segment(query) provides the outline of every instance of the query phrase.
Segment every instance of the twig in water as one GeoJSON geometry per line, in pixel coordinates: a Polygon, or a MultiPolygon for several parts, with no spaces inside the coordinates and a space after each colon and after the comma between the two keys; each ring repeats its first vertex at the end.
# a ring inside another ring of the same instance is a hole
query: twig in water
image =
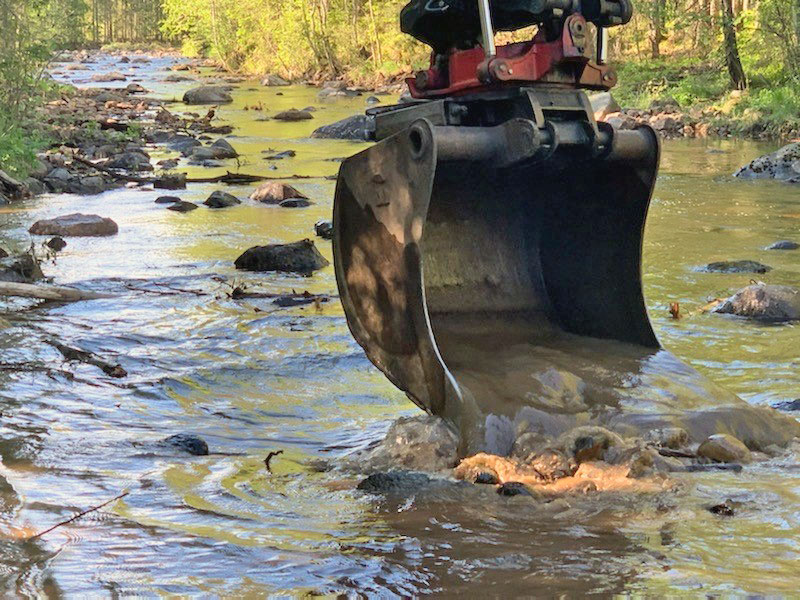
{"type": "Polygon", "coordinates": [[[33,540],[38,539],[58,528],[71,523],[81,518],[86,515],[99,510],[120,499],[125,497],[130,494],[130,490],[126,490],[114,498],[99,505],[95,506],[83,511],[64,521],[58,523],[51,527],[28,538],[28,540],[33,540]]]}
{"type": "Polygon", "coordinates": [[[264,460],[264,462],[266,469],[269,473],[272,473],[270,463],[272,459],[279,455],[283,454],[283,449],[278,451],[274,451],[270,452],[264,460]]]}
{"type": "Polygon", "coordinates": [[[53,340],[44,340],[49,344],[54,347],[68,360],[72,360],[95,366],[111,377],[118,378],[123,378],[128,375],[127,371],[119,364],[111,364],[88,352],[62,344],[53,340]]]}

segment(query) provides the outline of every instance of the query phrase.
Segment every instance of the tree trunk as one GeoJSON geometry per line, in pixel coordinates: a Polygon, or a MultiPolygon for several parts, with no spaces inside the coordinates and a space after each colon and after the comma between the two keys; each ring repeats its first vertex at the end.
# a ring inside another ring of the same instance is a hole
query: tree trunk
{"type": "Polygon", "coordinates": [[[747,89],[747,80],[740,59],[736,37],[732,0],[723,0],[723,16],[722,20],[723,26],[725,58],[733,89],[742,90],[747,89]]]}
{"type": "Polygon", "coordinates": [[[651,31],[650,35],[651,53],[651,58],[660,58],[660,43],[665,40],[664,30],[664,14],[666,6],[666,0],[653,0],[653,11],[651,21],[651,31]]]}

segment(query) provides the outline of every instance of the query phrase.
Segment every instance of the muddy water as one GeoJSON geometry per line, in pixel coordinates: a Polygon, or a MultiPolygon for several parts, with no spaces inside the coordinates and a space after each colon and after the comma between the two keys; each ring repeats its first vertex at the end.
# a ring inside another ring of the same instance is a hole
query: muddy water
{"type": "MultiPolygon", "coordinates": [[[[231,263],[247,246],[310,237],[314,221],[329,216],[334,183],[321,177],[337,172],[336,159],[360,149],[359,143],[308,140],[312,128],[364,108],[364,98],[318,104],[313,88],[265,89],[249,81],[237,86],[234,103],[219,112],[237,128],[231,143],[247,156],[244,171],[267,171],[262,149],[296,149],[296,158],[276,163],[276,174],[306,174],[320,177],[296,184],[317,203],[311,208],[294,210],[252,205],[177,214],[154,204],[154,191],[120,190],[93,197],[49,196],[4,210],[0,223],[4,247],[22,249],[31,243],[26,229],[34,219],[78,211],[113,217],[120,225],[120,235],[105,239],[73,239],[56,261],[43,267],[57,282],[115,294],[113,298],[62,306],[33,307],[23,302],[6,303],[0,326],[1,364],[26,363],[28,370],[0,370],[0,577],[5,595],[116,594],[195,594],[259,596],[269,593],[363,593],[383,596],[457,592],[492,596],[597,593],[792,593],[800,586],[795,568],[800,557],[800,476],[797,453],[752,466],[743,472],[686,476],[686,493],[639,502],[602,502],[576,513],[538,514],[516,500],[446,492],[397,501],[365,497],[335,475],[316,473],[302,464],[308,459],[333,457],[378,439],[394,417],[417,412],[370,364],[350,336],[336,302],[317,308],[278,309],[265,300],[232,301],[225,292],[240,281],[267,291],[336,292],[332,267],[307,278],[235,273],[231,263]],[[54,338],[121,361],[130,377],[114,381],[90,366],[66,365],[45,339],[54,338]],[[210,457],[185,457],[155,445],[158,440],[179,432],[197,433],[210,443],[210,457]],[[29,543],[17,540],[127,490],[132,493],[109,508],[29,543]],[[255,120],[276,110],[317,107],[314,120],[297,125],[255,120]],[[705,507],[728,499],[735,501],[738,515],[727,520],[710,514],[705,507]],[[269,450],[285,450],[267,474],[262,461],[269,450]],[[269,112],[242,110],[261,100],[269,112]]],[[[800,191],[777,184],[733,182],[727,175],[736,167],[775,146],[716,142],[669,142],[647,232],[645,285],[651,316],[663,344],[698,370],[758,406],[797,397],[798,329],[792,326],[767,327],[707,314],[672,322],[666,313],[669,302],[680,301],[686,312],[748,283],[750,276],[700,274],[692,268],[716,259],[753,258],[776,268],[761,280],[800,286],[800,255],[760,250],[777,239],[798,237],[800,191]]],[[[158,84],[165,61],[139,70],[145,85],[164,97],[179,96],[189,84],[158,84]]],[[[214,187],[196,186],[179,193],[185,200],[202,201],[214,187]]],[[[121,67],[105,59],[95,70],[121,67]]],[[[330,258],[330,245],[319,240],[320,251],[330,258]]]]}

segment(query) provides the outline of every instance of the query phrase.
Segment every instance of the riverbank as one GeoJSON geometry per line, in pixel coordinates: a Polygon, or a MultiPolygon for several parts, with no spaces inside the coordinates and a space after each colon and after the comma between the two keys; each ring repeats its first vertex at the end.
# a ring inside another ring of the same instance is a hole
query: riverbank
{"type": "MultiPolygon", "coordinates": [[[[187,124],[198,132],[205,115],[170,118],[163,112],[160,124],[155,121],[165,101],[153,99],[137,81],[137,71],[155,61],[163,62],[163,83],[193,82],[198,84],[230,86],[255,79],[252,74],[229,71],[216,61],[208,59],[185,59],[175,48],[121,47],[100,50],[81,50],[62,53],[52,62],[49,75],[62,84],[53,88],[51,98],[26,125],[25,147],[17,151],[30,155],[21,166],[15,163],[10,175],[27,182],[30,193],[75,189],[78,193],[90,189],[73,180],[54,188],[44,180],[51,168],[72,168],[74,177],[87,178],[87,165],[64,159],[66,155],[79,149],[86,159],[106,159],[111,152],[118,158],[125,150],[141,153],[144,145],[165,140],[155,125],[166,126],[174,133],[187,124]],[[34,161],[31,154],[44,146],[49,148],[34,161]],[[95,72],[98,65],[105,67],[101,72],[95,72]],[[114,87],[99,87],[110,82],[114,87]]],[[[663,90],[655,94],[649,92],[656,72],[649,72],[650,79],[632,75],[633,69],[626,65],[621,68],[622,77],[631,79],[612,92],[612,101],[602,106],[596,116],[617,128],[626,129],[645,124],[652,126],[666,139],[693,138],[791,139],[800,136],[800,124],[794,116],[787,115],[782,123],[742,107],[751,102],[752,93],[726,92],[724,98],[706,98],[687,110],[686,105],[693,97],[684,93],[679,100],[663,90]]],[[[326,80],[322,74],[300,82],[291,82],[275,74],[261,75],[257,79],[261,86],[270,88],[299,83],[319,89],[319,98],[329,100],[367,96],[400,96],[406,91],[402,78],[397,76],[373,78],[372,85],[365,88],[363,79],[326,80]]],[[[88,185],[93,189],[105,189],[124,181],[96,172],[88,185]]]]}

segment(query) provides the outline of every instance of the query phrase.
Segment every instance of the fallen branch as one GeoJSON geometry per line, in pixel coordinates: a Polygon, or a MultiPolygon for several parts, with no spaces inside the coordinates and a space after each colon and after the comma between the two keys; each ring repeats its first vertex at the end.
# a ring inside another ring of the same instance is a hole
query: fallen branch
{"type": "Polygon", "coordinates": [[[74,153],[72,156],[73,160],[114,177],[116,179],[138,183],[153,183],[155,179],[121,174],[112,169],[94,163],[87,159],[81,157],[74,153]]]}
{"type": "Polygon", "coordinates": [[[95,512],[125,497],[131,493],[128,489],[117,496],[99,505],[90,508],[79,513],[68,519],[58,523],[51,527],[28,538],[30,540],[38,539],[60,527],[71,523],[90,513],[95,512]]]}
{"type": "Polygon", "coordinates": [[[105,373],[110,376],[116,378],[122,378],[126,377],[128,373],[121,365],[108,363],[91,353],[65,345],[53,340],[44,340],[49,344],[54,347],[68,360],[76,361],[98,367],[105,373]]]}
{"type": "Polygon", "coordinates": [[[75,288],[56,286],[10,282],[0,282],[0,296],[9,296],[33,298],[52,301],[64,301],[69,302],[114,297],[107,294],[102,294],[79,290],[75,288]]]}
{"type": "MultiPolygon", "coordinates": [[[[230,185],[245,185],[262,181],[285,180],[300,180],[320,178],[322,176],[293,175],[283,176],[263,176],[228,172],[224,175],[204,178],[186,178],[185,183],[222,183],[230,185]]],[[[74,153],[71,158],[80,163],[107,174],[116,179],[126,181],[144,184],[151,184],[156,182],[157,178],[151,177],[148,178],[122,174],[114,170],[95,163],[74,153]]]]}
{"type": "Polygon", "coordinates": [[[272,472],[270,464],[273,458],[283,454],[283,450],[276,451],[270,451],[264,461],[266,469],[269,473],[273,473],[272,472]]]}
{"type": "Polygon", "coordinates": [[[245,185],[259,181],[282,180],[312,179],[319,177],[300,175],[295,175],[276,177],[251,175],[247,174],[231,173],[229,172],[224,175],[220,176],[205,178],[187,178],[186,183],[223,183],[231,185],[245,185]]]}

